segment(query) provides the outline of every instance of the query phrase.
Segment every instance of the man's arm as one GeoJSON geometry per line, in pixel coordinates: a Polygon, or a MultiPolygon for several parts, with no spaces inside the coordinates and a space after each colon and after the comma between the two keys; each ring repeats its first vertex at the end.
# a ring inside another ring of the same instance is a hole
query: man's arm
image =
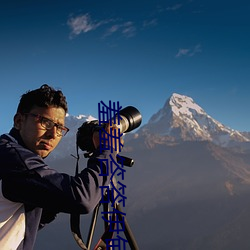
{"type": "Polygon", "coordinates": [[[108,185],[111,177],[110,164],[111,158],[116,159],[116,153],[106,150],[101,153],[97,148],[93,155],[88,161],[88,166],[84,168],[80,174],[74,177],[66,174],[60,173],[48,167],[41,158],[37,156],[30,151],[22,147],[17,144],[15,148],[11,148],[5,163],[9,168],[5,174],[2,182],[3,194],[6,198],[12,201],[24,203],[31,206],[40,207],[54,211],[72,213],[88,213],[94,208],[101,198],[101,190],[99,187],[108,185]],[[102,172],[110,173],[106,176],[101,176],[102,172]]]}

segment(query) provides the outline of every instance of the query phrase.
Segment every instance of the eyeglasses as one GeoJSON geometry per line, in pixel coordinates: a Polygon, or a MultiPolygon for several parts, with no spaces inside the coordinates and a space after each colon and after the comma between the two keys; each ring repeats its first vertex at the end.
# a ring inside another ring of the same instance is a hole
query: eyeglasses
{"type": "Polygon", "coordinates": [[[69,130],[67,127],[60,125],[56,123],[49,119],[37,114],[30,113],[26,113],[23,115],[29,115],[37,118],[41,125],[41,126],[47,130],[49,130],[53,128],[54,126],[56,127],[56,131],[58,136],[65,136],[69,130]]]}

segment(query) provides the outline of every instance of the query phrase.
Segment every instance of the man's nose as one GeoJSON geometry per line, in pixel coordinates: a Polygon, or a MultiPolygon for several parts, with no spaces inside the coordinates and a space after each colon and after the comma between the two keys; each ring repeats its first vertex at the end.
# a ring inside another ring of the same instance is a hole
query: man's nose
{"type": "Polygon", "coordinates": [[[54,125],[51,129],[47,130],[47,134],[51,136],[49,137],[55,139],[57,136],[57,127],[55,126],[54,125]]]}

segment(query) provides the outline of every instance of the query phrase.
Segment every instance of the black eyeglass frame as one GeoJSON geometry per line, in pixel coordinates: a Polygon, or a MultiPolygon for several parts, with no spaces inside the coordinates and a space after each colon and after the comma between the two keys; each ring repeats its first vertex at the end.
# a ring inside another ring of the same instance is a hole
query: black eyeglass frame
{"type": "Polygon", "coordinates": [[[50,119],[49,119],[38,114],[30,113],[24,113],[24,115],[28,115],[38,118],[41,125],[41,126],[47,130],[49,130],[53,128],[54,127],[58,128],[57,129],[56,131],[58,136],[64,136],[69,132],[69,128],[67,128],[67,127],[56,123],[50,119]],[[44,120],[48,122],[50,122],[51,126],[49,126],[49,127],[44,124],[48,124],[43,122],[44,120]]]}

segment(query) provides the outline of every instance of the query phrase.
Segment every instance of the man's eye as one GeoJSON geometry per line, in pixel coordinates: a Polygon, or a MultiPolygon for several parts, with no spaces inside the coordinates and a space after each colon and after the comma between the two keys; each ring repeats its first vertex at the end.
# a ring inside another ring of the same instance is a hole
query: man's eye
{"type": "Polygon", "coordinates": [[[54,123],[49,120],[45,119],[44,118],[43,122],[45,126],[50,128],[54,126],[54,123]]]}

